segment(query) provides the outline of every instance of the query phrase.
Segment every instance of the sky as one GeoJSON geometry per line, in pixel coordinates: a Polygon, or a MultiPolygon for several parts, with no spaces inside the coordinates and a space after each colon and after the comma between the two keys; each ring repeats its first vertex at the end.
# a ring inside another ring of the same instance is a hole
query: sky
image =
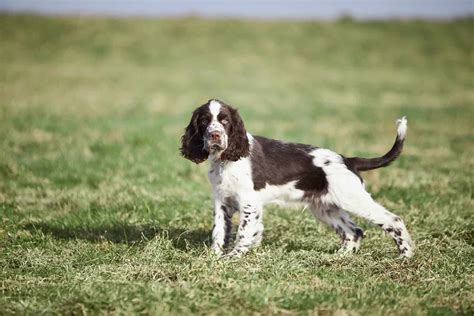
{"type": "Polygon", "coordinates": [[[238,0],[140,0],[0,0],[0,11],[15,12],[29,12],[43,14],[103,15],[120,16],[143,16],[164,17],[187,16],[247,18],[278,19],[333,19],[343,16],[351,16],[357,19],[415,18],[436,19],[447,19],[474,15],[474,0],[238,0]]]}

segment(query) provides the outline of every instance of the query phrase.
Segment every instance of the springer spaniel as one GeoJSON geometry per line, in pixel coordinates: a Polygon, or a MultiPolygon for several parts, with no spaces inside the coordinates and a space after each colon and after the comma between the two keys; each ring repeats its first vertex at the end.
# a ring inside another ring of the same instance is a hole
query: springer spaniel
{"type": "Polygon", "coordinates": [[[393,147],[383,156],[369,159],[356,157],[347,158],[330,150],[304,144],[283,142],[247,133],[242,120],[236,109],[216,99],[212,99],[195,110],[182,138],[181,155],[197,164],[209,159],[210,163],[208,176],[212,186],[214,210],[214,226],[212,232],[212,248],[217,255],[222,256],[229,243],[233,214],[239,211],[240,221],[234,248],[225,256],[240,256],[261,243],[263,230],[263,207],[265,203],[301,202],[310,208],[315,217],[335,230],[342,240],[341,252],[357,252],[364,232],[350,219],[349,213],[362,217],[378,225],[393,238],[402,256],[411,257],[413,253],[411,238],[401,218],[374,201],[364,187],[364,183],[359,172],[387,166],[401,153],[406,135],[407,123],[405,117],[398,120],[397,135],[393,147]]]}

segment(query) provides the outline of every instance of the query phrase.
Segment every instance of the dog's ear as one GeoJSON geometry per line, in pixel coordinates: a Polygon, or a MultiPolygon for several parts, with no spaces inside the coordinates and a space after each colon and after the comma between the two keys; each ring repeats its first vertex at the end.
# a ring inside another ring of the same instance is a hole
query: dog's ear
{"type": "Polygon", "coordinates": [[[244,124],[237,110],[230,107],[229,106],[229,110],[231,115],[231,124],[229,133],[228,138],[228,145],[227,149],[223,152],[221,156],[221,160],[238,161],[241,157],[245,157],[249,155],[249,142],[244,124]]]}
{"type": "Polygon", "coordinates": [[[181,146],[180,150],[183,157],[194,162],[198,164],[204,161],[208,158],[209,153],[204,149],[204,144],[203,135],[200,133],[198,124],[199,124],[200,107],[194,111],[191,119],[188,125],[185,130],[185,134],[181,138],[181,146]]]}

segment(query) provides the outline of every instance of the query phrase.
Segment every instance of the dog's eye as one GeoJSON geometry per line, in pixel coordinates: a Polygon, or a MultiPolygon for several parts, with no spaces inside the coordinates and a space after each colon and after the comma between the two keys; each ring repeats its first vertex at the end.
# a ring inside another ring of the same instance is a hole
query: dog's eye
{"type": "Polygon", "coordinates": [[[207,125],[208,123],[208,121],[206,120],[202,120],[201,123],[203,125],[207,125]]]}
{"type": "Polygon", "coordinates": [[[224,119],[220,122],[224,125],[226,125],[230,122],[226,119],[224,119]]]}

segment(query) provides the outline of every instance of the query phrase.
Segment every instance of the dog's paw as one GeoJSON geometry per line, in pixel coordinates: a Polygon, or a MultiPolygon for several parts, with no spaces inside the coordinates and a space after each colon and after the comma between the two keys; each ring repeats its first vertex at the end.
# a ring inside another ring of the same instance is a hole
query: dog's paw
{"type": "Polygon", "coordinates": [[[234,249],[228,253],[221,256],[221,259],[237,259],[242,257],[247,251],[243,251],[242,249],[234,249]]]}
{"type": "Polygon", "coordinates": [[[338,254],[346,256],[350,255],[354,255],[358,250],[357,248],[353,247],[341,247],[337,252],[338,254]]]}
{"type": "Polygon", "coordinates": [[[215,245],[213,246],[212,247],[212,251],[213,255],[219,258],[223,256],[224,254],[224,253],[221,247],[215,245]]]}
{"type": "Polygon", "coordinates": [[[361,244],[360,240],[363,236],[363,232],[359,228],[360,233],[359,233],[358,237],[354,238],[354,240],[348,239],[344,240],[342,244],[340,249],[338,251],[339,253],[352,254],[356,253],[359,249],[361,244]]]}
{"type": "Polygon", "coordinates": [[[412,246],[407,246],[409,247],[404,247],[399,250],[401,259],[402,258],[409,258],[413,257],[413,250],[412,246]]]}

